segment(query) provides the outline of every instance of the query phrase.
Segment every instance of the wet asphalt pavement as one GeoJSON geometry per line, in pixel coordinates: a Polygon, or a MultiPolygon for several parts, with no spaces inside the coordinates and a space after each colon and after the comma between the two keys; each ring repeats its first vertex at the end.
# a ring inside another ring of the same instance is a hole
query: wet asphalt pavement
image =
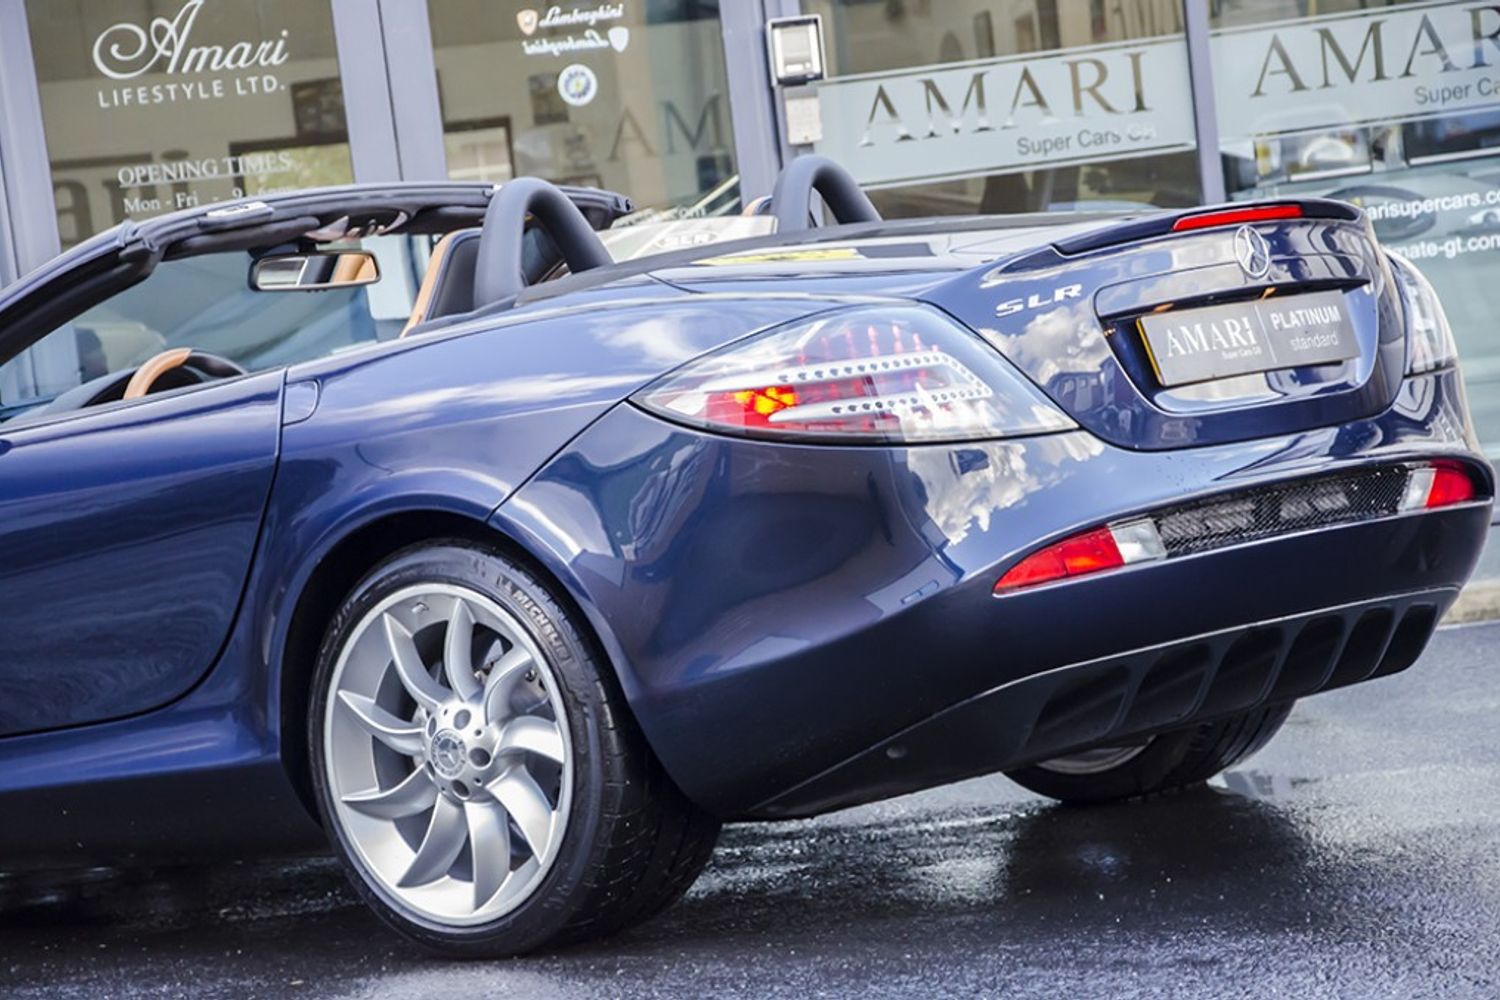
{"type": "Polygon", "coordinates": [[[1419,665],[1401,676],[1305,701],[1271,745],[1215,787],[1142,804],[1086,810],[1057,808],[993,777],[804,822],[728,828],[713,863],[687,899],[656,921],[604,943],[511,962],[453,965],[415,953],[357,905],[332,862],[321,859],[130,875],[99,873],[44,882],[0,877],[0,995],[6,998],[197,997],[477,997],[1078,996],[1500,997],[1500,624],[1443,630],[1419,665]]]}

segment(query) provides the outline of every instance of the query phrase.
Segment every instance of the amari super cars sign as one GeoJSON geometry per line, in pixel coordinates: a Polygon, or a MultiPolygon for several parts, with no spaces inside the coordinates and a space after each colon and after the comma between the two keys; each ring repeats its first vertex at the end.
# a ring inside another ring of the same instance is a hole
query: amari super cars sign
{"type": "Polygon", "coordinates": [[[1493,3],[1456,4],[1443,2],[1413,4],[1217,31],[1212,40],[1220,134],[1230,141],[1292,130],[1346,129],[1371,122],[1411,121],[1495,106],[1500,100],[1500,5],[1493,3]]]}
{"type": "Polygon", "coordinates": [[[978,176],[999,171],[1062,166],[1191,149],[1195,143],[1186,51],[1176,38],[1069,49],[1045,56],[1028,55],[841,78],[818,87],[824,136],[815,149],[844,162],[862,184],[877,186],[978,176]]]}

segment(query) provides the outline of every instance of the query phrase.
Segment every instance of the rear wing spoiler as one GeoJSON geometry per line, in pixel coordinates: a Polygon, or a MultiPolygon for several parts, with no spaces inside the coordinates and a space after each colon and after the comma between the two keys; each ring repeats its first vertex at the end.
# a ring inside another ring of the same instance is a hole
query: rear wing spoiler
{"type": "Polygon", "coordinates": [[[1307,198],[1301,199],[1237,203],[1158,214],[1143,218],[1135,218],[1113,225],[1056,240],[1051,244],[1061,255],[1072,256],[1183,231],[1242,225],[1274,220],[1301,219],[1362,222],[1365,214],[1356,206],[1340,201],[1307,198]]]}

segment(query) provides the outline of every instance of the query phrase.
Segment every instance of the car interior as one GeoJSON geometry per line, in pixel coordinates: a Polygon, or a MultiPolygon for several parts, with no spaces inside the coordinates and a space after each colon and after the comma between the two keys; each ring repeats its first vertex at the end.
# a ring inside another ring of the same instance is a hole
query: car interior
{"type": "MultiPolygon", "coordinates": [[[[548,294],[650,270],[655,264],[615,260],[596,230],[608,228],[618,217],[584,212],[563,190],[538,178],[521,178],[499,187],[483,208],[431,208],[421,212],[367,210],[359,217],[277,219],[184,238],[132,274],[121,261],[118,288],[96,295],[92,306],[67,318],[29,346],[60,356],[64,376],[27,398],[8,376],[24,358],[13,358],[0,369],[0,420],[40,420],[325,356],[372,342],[419,335],[472,316],[487,315],[548,294]]],[[[761,220],[750,232],[792,235],[818,226],[814,196],[820,196],[830,222],[841,225],[880,222],[878,211],[846,171],[826,159],[805,156],[784,169],[769,199],[756,199],[744,212],[761,220]]],[[[725,228],[687,240],[682,254],[651,255],[651,243],[636,247],[652,260],[702,254],[702,245],[736,231],[725,228]]],[[[700,220],[668,222],[678,236],[700,220]]],[[[721,244],[758,243],[755,238],[721,244]]]]}

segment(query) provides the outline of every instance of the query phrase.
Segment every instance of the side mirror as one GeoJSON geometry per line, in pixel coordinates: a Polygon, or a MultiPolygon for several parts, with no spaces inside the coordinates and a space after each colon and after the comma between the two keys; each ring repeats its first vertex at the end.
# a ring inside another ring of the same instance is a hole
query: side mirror
{"type": "Polygon", "coordinates": [[[268,256],[255,261],[250,273],[250,285],[253,290],[271,292],[311,291],[362,286],[377,282],[380,278],[379,263],[371,253],[359,249],[330,252],[268,256]]]}

